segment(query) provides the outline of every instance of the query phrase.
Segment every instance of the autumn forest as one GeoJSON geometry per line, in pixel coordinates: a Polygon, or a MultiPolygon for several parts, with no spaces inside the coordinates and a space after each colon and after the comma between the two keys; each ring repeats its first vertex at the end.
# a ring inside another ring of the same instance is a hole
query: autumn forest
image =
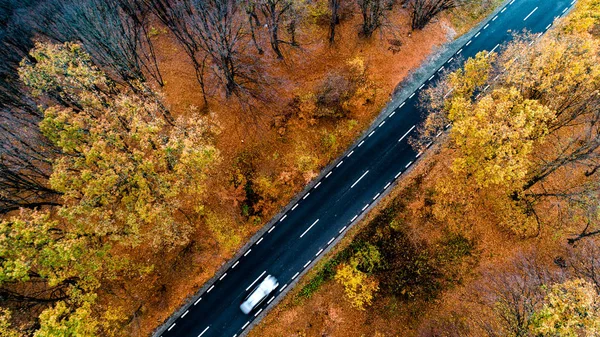
{"type": "MultiPolygon", "coordinates": [[[[286,205],[362,135],[416,71],[449,43],[466,33],[507,2],[491,0],[0,0],[0,337],[150,336],[286,205]]],[[[414,152],[424,153],[411,171],[315,265],[249,335],[254,336],[599,336],[600,324],[600,3],[595,0],[578,0],[573,10],[542,36],[516,31],[511,42],[492,52],[484,51],[445,72],[418,97],[423,119],[409,141],[414,152]]]]}

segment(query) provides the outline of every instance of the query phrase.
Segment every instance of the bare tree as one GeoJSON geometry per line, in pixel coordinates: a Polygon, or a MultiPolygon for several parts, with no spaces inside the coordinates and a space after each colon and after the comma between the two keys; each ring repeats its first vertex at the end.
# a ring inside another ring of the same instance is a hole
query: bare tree
{"type": "Polygon", "coordinates": [[[56,197],[60,194],[48,187],[48,178],[51,170],[49,161],[56,152],[56,148],[49,144],[39,131],[38,124],[42,117],[40,112],[35,103],[30,99],[19,78],[17,69],[22,59],[27,57],[29,49],[33,46],[32,40],[34,33],[29,24],[31,18],[35,18],[37,1],[12,1],[8,0],[0,4],[1,19],[0,32],[0,98],[0,215],[22,207],[33,208],[56,204],[56,197]]]}
{"type": "Polygon", "coordinates": [[[257,50],[258,54],[260,55],[264,54],[264,52],[257,41],[256,36],[256,29],[261,26],[261,24],[256,11],[256,2],[253,0],[242,1],[242,5],[243,5],[246,12],[248,18],[248,22],[250,29],[251,37],[254,45],[257,50]]]}
{"type": "MultiPolygon", "coordinates": [[[[288,43],[292,44],[292,42],[288,42],[280,39],[279,31],[281,23],[287,14],[292,11],[292,1],[288,0],[260,0],[260,9],[265,19],[269,32],[271,46],[278,59],[283,59],[283,55],[280,49],[280,43],[288,43]]],[[[294,29],[290,32],[293,34],[295,30],[294,29]]]]}
{"type": "Polygon", "coordinates": [[[257,97],[258,93],[254,86],[260,76],[252,61],[244,54],[244,50],[248,43],[244,15],[240,10],[240,4],[235,0],[185,0],[181,1],[165,0],[144,0],[161,21],[169,28],[184,47],[188,56],[193,60],[197,78],[203,90],[206,104],[205,70],[208,62],[212,67],[214,76],[224,85],[226,96],[247,94],[257,97]]]}
{"type": "Polygon", "coordinates": [[[437,15],[443,11],[453,8],[457,6],[457,0],[410,0],[411,22],[411,26],[413,30],[422,29],[437,15]]]}
{"type": "Polygon", "coordinates": [[[339,18],[340,0],[329,0],[329,7],[331,12],[329,28],[329,40],[330,44],[333,44],[335,40],[335,29],[336,27],[339,23],[339,18]]]}
{"type": "Polygon", "coordinates": [[[146,82],[146,74],[155,80],[161,87],[164,83],[157,62],[153,46],[149,36],[147,9],[134,0],[69,0],[65,1],[51,0],[42,5],[44,16],[50,19],[35,23],[39,33],[55,41],[61,42],[72,41],[80,41],[84,46],[95,62],[111,74],[112,78],[129,84],[133,81],[146,82]]]}
{"type": "Polygon", "coordinates": [[[366,38],[370,37],[374,31],[382,27],[385,16],[385,4],[384,0],[357,0],[358,5],[363,19],[362,22],[360,34],[361,35],[366,38]]]}

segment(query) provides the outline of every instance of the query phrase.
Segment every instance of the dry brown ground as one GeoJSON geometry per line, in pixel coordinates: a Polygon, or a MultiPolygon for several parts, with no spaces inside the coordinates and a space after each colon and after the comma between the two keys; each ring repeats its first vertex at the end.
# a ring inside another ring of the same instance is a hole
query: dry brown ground
{"type": "MultiPolygon", "coordinates": [[[[277,98],[262,107],[258,121],[250,123],[244,113],[222,97],[213,97],[210,101],[210,112],[223,130],[216,141],[224,159],[221,169],[210,180],[208,208],[215,214],[222,227],[218,233],[204,223],[199,224],[195,240],[182,249],[158,256],[148,250],[146,262],[163,261],[154,265],[154,270],[146,276],[132,280],[132,284],[122,286],[124,294],[116,294],[122,301],[125,311],[134,313],[125,334],[133,336],[147,336],[177,309],[232,256],[236,250],[309,181],[333,158],[343,151],[373,120],[387,101],[396,85],[424,61],[429,54],[454,34],[447,17],[435,22],[422,31],[409,34],[407,13],[396,8],[390,18],[394,35],[404,43],[399,53],[390,52],[388,39],[393,38],[390,31],[383,35],[376,34],[369,40],[360,39],[357,34],[360,17],[356,15],[345,20],[339,27],[338,42],[332,47],[328,45],[325,28],[309,23],[302,25],[299,37],[301,48],[285,48],[286,61],[274,60],[265,40],[261,42],[266,54],[260,58],[271,84],[268,94],[277,98]],[[294,95],[310,92],[330,71],[344,67],[347,61],[359,56],[366,61],[369,79],[378,86],[375,101],[352,110],[348,117],[337,121],[292,117],[283,133],[272,126],[273,117],[281,113],[294,95]],[[229,183],[232,160],[242,153],[251,153],[256,159],[256,176],[267,178],[276,185],[273,203],[265,208],[262,219],[242,217],[235,200],[226,198],[235,193],[229,183]],[[337,140],[335,147],[324,150],[322,144],[323,136],[334,133],[337,140]],[[309,156],[306,163],[299,162],[298,157],[309,156]]],[[[282,322],[275,332],[265,332],[264,336],[289,335],[288,332],[300,329],[297,317],[309,315],[314,328],[307,329],[307,336],[324,329],[336,331],[335,335],[348,336],[350,331],[370,331],[369,326],[381,326],[382,332],[389,332],[383,319],[368,317],[365,312],[357,312],[341,300],[341,292],[337,285],[332,284],[310,301],[335,302],[325,310],[312,312],[312,308],[324,307],[317,302],[295,308],[281,316],[282,322]]],[[[204,113],[201,92],[191,63],[179,45],[175,43],[167,31],[156,36],[160,67],[166,83],[164,90],[166,100],[175,115],[193,118],[204,113]]],[[[253,335],[263,336],[259,331],[253,335]]]]}

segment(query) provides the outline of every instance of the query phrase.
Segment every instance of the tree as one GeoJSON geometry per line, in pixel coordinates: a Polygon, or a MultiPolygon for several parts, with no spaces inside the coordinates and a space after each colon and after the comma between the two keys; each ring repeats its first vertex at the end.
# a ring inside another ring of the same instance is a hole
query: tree
{"type": "Polygon", "coordinates": [[[598,43],[581,36],[550,35],[531,47],[528,36],[518,38],[495,60],[482,54],[466,62],[464,70],[458,70],[442,82],[442,88],[430,90],[426,101],[432,109],[421,129],[422,139],[415,144],[420,149],[431,141],[449,122],[454,126],[450,131],[453,175],[439,180],[439,202],[434,207],[445,220],[452,218],[451,213],[460,209],[463,217],[469,200],[483,198],[493,205],[500,222],[521,235],[536,235],[542,222],[561,222],[565,226],[579,228],[580,234],[569,240],[573,242],[600,232],[597,227],[597,193],[600,187],[595,177],[600,167],[600,136],[598,107],[600,100],[595,93],[600,85],[600,71],[597,60],[598,43]],[[568,212],[561,212],[559,217],[542,217],[537,210],[539,205],[567,205],[568,212]]]}
{"type": "Polygon", "coordinates": [[[370,38],[374,31],[382,27],[385,19],[385,5],[384,0],[357,0],[358,5],[362,16],[362,21],[360,35],[366,38],[370,38]]]}
{"type": "Polygon", "coordinates": [[[595,290],[593,285],[581,279],[575,279],[566,281],[562,283],[552,285],[545,297],[543,307],[534,314],[532,321],[532,331],[535,336],[563,336],[567,337],[586,336],[596,336],[600,331],[600,296],[595,290]]]}
{"type": "Polygon", "coordinates": [[[411,15],[411,26],[413,30],[418,30],[422,29],[437,15],[443,11],[456,7],[458,4],[458,0],[409,0],[409,3],[411,15]]]}
{"type": "Polygon", "coordinates": [[[381,257],[376,247],[370,244],[366,244],[352,256],[348,262],[340,265],[335,275],[335,279],[343,286],[346,294],[353,306],[360,310],[364,310],[366,305],[371,305],[374,294],[379,288],[377,279],[370,275],[381,263],[381,257]]]}
{"type": "Polygon", "coordinates": [[[204,180],[211,166],[218,157],[217,150],[205,140],[212,130],[200,119],[188,122],[178,121],[172,127],[162,116],[161,107],[154,101],[130,91],[118,91],[105,74],[93,65],[90,58],[78,44],[66,43],[61,45],[37,44],[30,54],[36,63],[24,62],[20,71],[23,81],[33,89],[34,94],[50,94],[72,103],[68,107],[51,106],[46,109],[40,127],[45,136],[61,149],[62,154],[54,160],[50,183],[53,188],[61,193],[64,206],[58,212],[86,232],[107,235],[127,245],[134,246],[144,241],[160,247],[185,243],[193,227],[189,220],[182,221],[177,214],[182,214],[186,217],[197,215],[201,208],[204,191],[204,180]]]}
{"type": "Polygon", "coordinates": [[[258,91],[253,87],[260,77],[252,62],[244,54],[244,50],[248,43],[243,16],[247,14],[239,11],[240,4],[235,0],[210,0],[206,1],[192,0],[177,1],[167,0],[144,0],[147,5],[173,33],[179,42],[183,45],[186,52],[193,62],[197,78],[203,91],[206,104],[205,70],[207,62],[213,65],[215,70],[214,74],[225,89],[226,98],[235,95],[249,94],[253,96],[258,96],[258,91]]]}
{"type": "Polygon", "coordinates": [[[269,32],[271,46],[278,59],[284,59],[280,49],[280,43],[288,43],[280,39],[279,34],[279,28],[280,24],[286,15],[288,15],[292,10],[293,2],[290,0],[259,0],[259,7],[266,21],[269,32]]]}
{"type": "Polygon", "coordinates": [[[33,45],[32,38],[35,32],[28,24],[28,19],[23,13],[35,12],[36,1],[2,1],[2,21],[4,25],[0,26],[0,57],[3,61],[0,65],[0,215],[23,207],[32,208],[58,204],[57,197],[59,193],[51,189],[48,184],[51,166],[49,161],[57,151],[39,132],[38,124],[42,117],[34,102],[27,94],[18,76],[17,69],[22,58],[26,57],[29,50],[33,45]]]}
{"type": "MultiPolygon", "coordinates": [[[[79,41],[90,55],[95,63],[107,71],[111,78],[128,83],[132,82],[136,83],[147,82],[148,75],[160,86],[164,85],[148,29],[149,14],[147,9],[135,0],[109,0],[57,1],[51,0],[42,5],[44,9],[44,15],[53,20],[41,20],[35,23],[40,34],[48,37],[54,41],[61,43],[68,41],[79,41]]],[[[140,84],[133,84],[132,89],[137,89],[140,84]]]]}
{"type": "Polygon", "coordinates": [[[335,29],[336,27],[339,23],[339,18],[340,0],[329,0],[329,7],[331,12],[329,28],[329,40],[330,44],[333,44],[335,40],[335,29]]]}

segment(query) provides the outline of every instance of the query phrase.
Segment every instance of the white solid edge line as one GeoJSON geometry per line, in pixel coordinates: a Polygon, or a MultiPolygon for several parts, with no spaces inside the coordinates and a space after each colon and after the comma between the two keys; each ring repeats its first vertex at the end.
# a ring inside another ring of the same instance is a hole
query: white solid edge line
{"type": "Polygon", "coordinates": [[[314,221],[313,224],[312,224],[301,234],[300,238],[302,238],[316,223],[320,220],[318,219],[314,221]]]}
{"type": "Polygon", "coordinates": [[[203,335],[209,328],[210,327],[206,327],[198,336],[199,337],[203,335]]]}
{"type": "Polygon", "coordinates": [[[398,141],[399,142],[403,140],[416,126],[417,125],[413,125],[398,141]]]}
{"type": "Polygon", "coordinates": [[[194,305],[198,305],[196,304],[201,301],[202,298],[201,297],[197,299],[194,303],[194,305]]]}
{"type": "Polygon", "coordinates": [[[357,178],[359,179],[355,181],[351,186],[352,189],[360,180],[364,178],[365,175],[369,173],[369,170],[368,170],[364,173],[362,173],[364,174],[359,177],[361,178],[357,178]]]}
{"type": "Polygon", "coordinates": [[[249,284],[251,285],[247,287],[246,290],[247,292],[262,276],[267,272],[265,271],[264,270],[262,274],[261,272],[261,275],[253,282],[251,283],[253,284],[249,284]]]}

